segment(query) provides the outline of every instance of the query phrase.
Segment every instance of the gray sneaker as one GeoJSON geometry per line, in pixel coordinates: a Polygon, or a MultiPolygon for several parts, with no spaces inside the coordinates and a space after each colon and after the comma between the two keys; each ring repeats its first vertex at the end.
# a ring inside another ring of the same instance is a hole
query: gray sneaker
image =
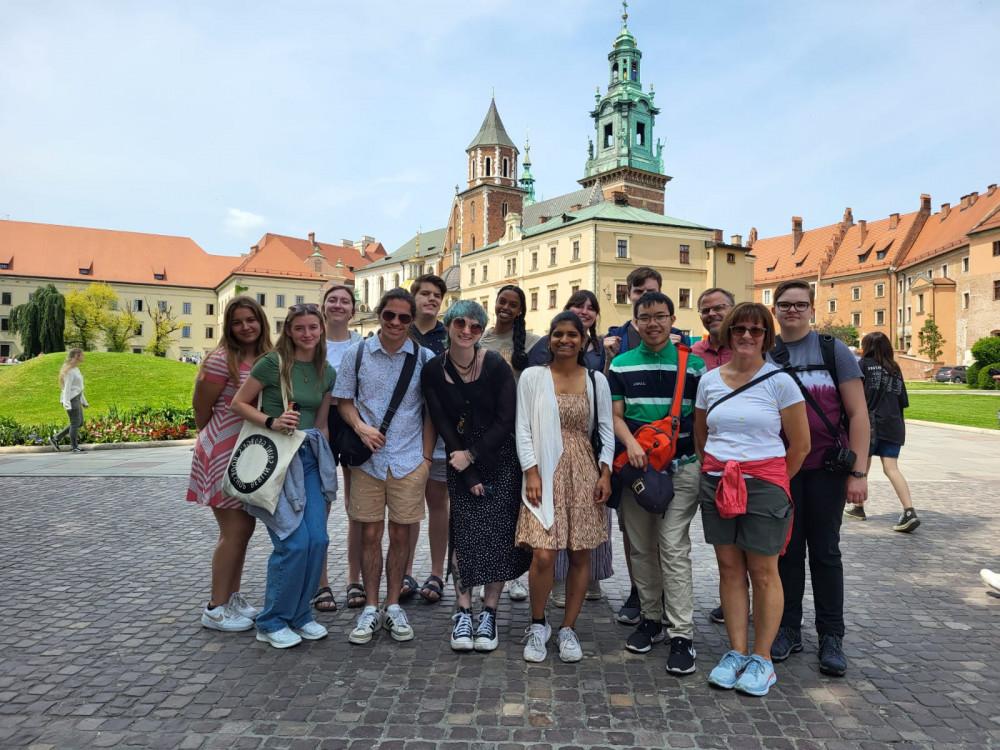
{"type": "Polygon", "coordinates": [[[546,644],[551,636],[551,626],[547,623],[543,625],[537,624],[531,624],[526,628],[523,640],[526,644],[523,651],[523,657],[525,661],[532,663],[539,663],[544,661],[547,656],[547,651],[546,644]]]}
{"type": "Polygon", "coordinates": [[[558,636],[559,655],[560,660],[566,663],[572,663],[579,662],[583,656],[582,648],[577,635],[572,628],[563,627],[559,629],[558,636]]]}

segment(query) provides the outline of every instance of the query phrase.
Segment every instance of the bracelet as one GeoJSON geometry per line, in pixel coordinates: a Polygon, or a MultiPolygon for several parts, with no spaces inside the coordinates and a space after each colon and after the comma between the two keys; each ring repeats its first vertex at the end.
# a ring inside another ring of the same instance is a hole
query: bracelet
{"type": "Polygon", "coordinates": [[[270,416],[266,418],[265,423],[265,428],[270,430],[274,428],[272,426],[275,419],[275,418],[270,416]]]}
{"type": "Polygon", "coordinates": [[[474,464],[476,461],[476,454],[470,449],[466,449],[466,453],[468,454],[470,462],[470,464],[474,464]]]}
{"type": "Polygon", "coordinates": [[[433,463],[433,458],[425,455],[423,458],[426,461],[433,463]]]}

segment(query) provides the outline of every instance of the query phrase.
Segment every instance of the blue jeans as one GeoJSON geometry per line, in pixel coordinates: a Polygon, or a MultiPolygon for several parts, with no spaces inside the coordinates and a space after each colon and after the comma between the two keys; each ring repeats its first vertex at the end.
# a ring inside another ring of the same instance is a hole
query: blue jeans
{"type": "Polygon", "coordinates": [[[314,619],[311,609],[311,599],[317,590],[329,541],[327,529],[326,502],[321,487],[317,462],[309,443],[305,441],[297,453],[303,465],[307,500],[302,521],[297,529],[283,541],[268,529],[274,548],[268,562],[266,590],[264,607],[256,620],[257,629],[266,634],[286,627],[299,628],[314,619]]]}

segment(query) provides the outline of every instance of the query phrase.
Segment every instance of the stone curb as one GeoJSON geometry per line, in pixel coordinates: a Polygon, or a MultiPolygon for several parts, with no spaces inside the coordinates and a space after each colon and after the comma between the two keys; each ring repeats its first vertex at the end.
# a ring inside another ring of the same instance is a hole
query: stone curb
{"type": "MultiPolygon", "coordinates": [[[[104,444],[80,444],[89,451],[95,451],[117,449],[129,449],[156,448],[178,446],[192,446],[196,443],[196,439],[182,439],[180,440],[168,440],[137,442],[108,443],[104,444]]],[[[40,445],[38,446],[16,446],[0,447],[0,455],[13,454],[55,453],[50,445],[40,445]]]]}
{"type": "Polygon", "coordinates": [[[936,427],[959,431],[1000,436],[1000,429],[993,429],[962,425],[912,419],[906,418],[905,423],[923,426],[936,427]]]}

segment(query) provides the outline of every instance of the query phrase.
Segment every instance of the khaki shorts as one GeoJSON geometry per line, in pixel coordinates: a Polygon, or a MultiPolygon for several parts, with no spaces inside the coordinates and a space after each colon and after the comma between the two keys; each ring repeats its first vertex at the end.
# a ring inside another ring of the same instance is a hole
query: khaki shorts
{"type": "Polygon", "coordinates": [[[367,522],[380,522],[385,520],[387,506],[389,521],[399,524],[411,524],[420,522],[424,516],[424,507],[425,487],[428,477],[429,468],[426,462],[421,462],[420,466],[409,474],[401,478],[395,478],[389,471],[385,481],[373,477],[361,469],[352,471],[350,498],[348,506],[348,516],[352,521],[367,522]]]}

